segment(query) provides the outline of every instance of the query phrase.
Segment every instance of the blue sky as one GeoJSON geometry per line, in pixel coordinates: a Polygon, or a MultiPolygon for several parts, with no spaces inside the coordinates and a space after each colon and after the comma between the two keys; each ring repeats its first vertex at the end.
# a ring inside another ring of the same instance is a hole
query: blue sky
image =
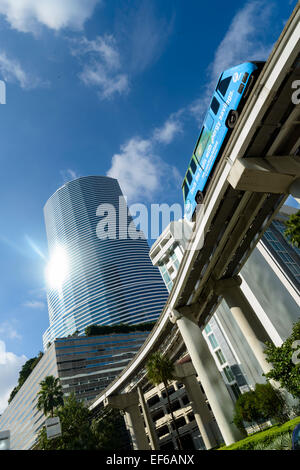
{"type": "Polygon", "coordinates": [[[282,0],[238,2],[234,0],[208,2],[176,0],[18,0],[0,0],[0,78],[6,82],[6,105],[0,105],[1,141],[0,236],[1,281],[0,288],[0,414],[5,406],[10,390],[15,386],[21,364],[42,350],[42,334],[49,325],[45,294],[44,270],[47,259],[47,245],[43,216],[43,206],[52,193],[65,182],[78,176],[99,174],[117,177],[129,203],[181,203],[180,184],[196,140],[208,101],[219,74],[225,68],[250,59],[266,59],[297,1],[282,0]]]}

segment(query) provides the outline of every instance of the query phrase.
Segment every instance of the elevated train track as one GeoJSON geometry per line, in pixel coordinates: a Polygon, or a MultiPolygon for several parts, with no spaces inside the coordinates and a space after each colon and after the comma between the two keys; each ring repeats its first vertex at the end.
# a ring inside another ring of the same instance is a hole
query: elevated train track
{"type": "Polygon", "coordinates": [[[186,314],[192,313],[196,316],[199,326],[203,327],[210,319],[222,299],[214,288],[216,280],[232,278],[238,274],[265,231],[289,195],[289,187],[300,175],[300,105],[292,102],[293,84],[296,80],[300,80],[300,8],[298,4],[275,45],[254,87],[240,116],[214,172],[204,202],[204,213],[194,224],[194,237],[184,256],[168,300],[154,328],[144,344],[135,357],[122,372],[97,398],[89,407],[95,413],[109,395],[113,395],[135,387],[144,377],[144,368],[149,356],[152,352],[162,348],[172,357],[176,357],[185,349],[177,329],[170,320],[170,313],[175,309],[186,314]],[[247,189],[253,179],[258,186],[256,190],[247,189]],[[263,182],[261,189],[256,175],[260,175],[263,182]],[[203,247],[200,240],[204,240],[203,247]]]}

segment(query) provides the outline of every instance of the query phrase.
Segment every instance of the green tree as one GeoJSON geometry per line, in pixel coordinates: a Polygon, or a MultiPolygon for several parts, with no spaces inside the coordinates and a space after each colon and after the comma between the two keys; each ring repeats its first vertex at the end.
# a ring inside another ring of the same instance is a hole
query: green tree
{"type": "Polygon", "coordinates": [[[95,450],[97,447],[96,437],[93,433],[90,424],[90,414],[88,408],[81,402],[76,400],[75,396],[73,394],[67,397],[66,396],[63,406],[57,407],[56,414],[60,420],[62,431],[62,435],[48,441],[45,427],[43,427],[38,436],[38,449],[43,450],[95,450]]]}
{"type": "Polygon", "coordinates": [[[50,412],[50,416],[53,417],[54,409],[64,403],[63,396],[62,388],[59,382],[59,379],[52,376],[47,376],[40,384],[41,388],[38,394],[38,399],[37,406],[38,410],[42,410],[46,417],[50,412]]]}
{"type": "Polygon", "coordinates": [[[275,418],[282,423],[288,420],[288,417],[285,410],[286,407],[285,402],[279,390],[274,389],[270,383],[264,384],[256,384],[255,389],[255,393],[257,404],[257,409],[263,419],[267,420],[275,418]]]}
{"type": "Polygon", "coordinates": [[[175,418],[173,414],[169,395],[168,388],[169,382],[174,378],[173,373],[174,367],[172,362],[168,358],[164,356],[159,352],[154,352],[150,357],[146,365],[147,377],[150,383],[154,385],[158,385],[163,383],[165,390],[167,398],[169,408],[171,416],[175,429],[177,436],[178,446],[182,451],[182,445],[178,429],[175,418]]]}
{"type": "Polygon", "coordinates": [[[233,421],[239,429],[244,430],[244,421],[249,423],[254,422],[258,422],[262,419],[261,412],[259,409],[257,401],[257,397],[254,391],[249,391],[240,395],[237,400],[235,404],[235,411],[233,421]]]}
{"type": "Polygon", "coordinates": [[[284,233],[285,237],[294,245],[298,247],[300,247],[300,210],[298,210],[297,213],[291,215],[287,221],[285,223],[286,229],[284,233]]]}
{"type": "Polygon", "coordinates": [[[56,413],[60,420],[62,431],[61,436],[48,440],[45,426],[40,430],[36,449],[43,450],[129,450],[124,448],[123,438],[121,428],[124,423],[123,419],[118,410],[109,409],[104,411],[103,415],[96,419],[92,419],[91,413],[86,406],[82,402],[77,400],[74,394],[72,394],[64,399],[64,405],[57,408],[56,413]]]}
{"type": "Polygon", "coordinates": [[[287,421],[288,417],[286,411],[286,405],[279,391],[273,388],[269,382],[265,384],[256,384],[255,389],[240,395],[237,400],[235,406],[235,412],[233,420],[237,427],[242,430],[244,429],[244,422],[249,422],[247,423],[255,422],[259,425],[260,421],[266,421],[274,418],[281,423],[287,421]]]}
{"type": "Polygon", "coordinates": [[[25,382],[35,367],[43,356],[43,354],[40,350],[38,356],[32,358],[26,361],[24,365],[22,367],[20,372],[19,373],[18,383],[17,385],[12,391],[9,398],[8,403],[10,403],[19,390],[25,382]]]}
{"type": "Polygon", "coordinates": [[[300,362],[297,358],[297,348],[299,351],[299,345],[295,342],[300,340],[300,321],[293,325],[292,335],[283,342],[281,346],[277,347],[272,343],[267,343],[267,346],[264,351],[267,362],[272,363],[272,370],[266,374],[267,378],[272,379],[279,382],[280,386],[285,389],[296,398],[300,399],[300,362]]]}
{"type": "Polygon", "coordinates": [[[91,429],[94,435],[97,444],[96,445],[98,450],[129,450],[128,448],[124,449],[124,442],[123,435],[125,426],[123,418],[118,410],[109,408],[111,409],[106,410],[102,416],[98,419],[94,419],[91,425],[91,429]]]}

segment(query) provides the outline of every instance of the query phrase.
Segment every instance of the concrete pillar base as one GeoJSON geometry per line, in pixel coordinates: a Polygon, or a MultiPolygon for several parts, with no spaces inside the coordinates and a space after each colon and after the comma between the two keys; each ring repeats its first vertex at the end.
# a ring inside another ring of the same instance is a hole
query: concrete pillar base
{"type": "Polygon", "coordinates": [[[180,315],[176,310],[173,310],[171,316],[173,320],[177,318],[176,322],[199,379],[201,383],[226,445],[232,444],[243,437],[242,433],[232,422],[234,411],[234,405],[220,373],[217,368],[213,358],[210,353],[209,349],[198,325],[193,321],[180,315]]]}
{"type": "Polygon", "coordinates": [[[212,419],[202,393],[198,382],[196,378],[196,370],[191,362],[180,364],[175,364],[174,370],[174,374],[177,379],[184,383],[186,391],[190,400],[195,418],[203,441],[207,450],[216,446],[217,442],[209,426],[209,423],[212,419]]]}
{"type": "Polygon", "coordinates": [[[271,341],[265,330],[241,290],[240,285],[242,281],[240,277],[236,276],[235,278],[220,280],[215,283],[215,292],[223,296],[231,311],[233,316],[245,338],[256,357],[264,373],[268,372],[273,368],[266,360],[264,353],[264,343],[267,341],[271,341]]]}
{"type": "Polygon", "coordinates": [[[124,410],[126,418],[125,420],[127,424],[132,440],[134,450],[149,450],[150,448],[148,440],[145,431],[143,420],[139,408],[139,398],[138,394],[135,390],[134,392],[126,393],[107,397],[104,402],[104,406],[110,406],[117,409],[124,410]]]}

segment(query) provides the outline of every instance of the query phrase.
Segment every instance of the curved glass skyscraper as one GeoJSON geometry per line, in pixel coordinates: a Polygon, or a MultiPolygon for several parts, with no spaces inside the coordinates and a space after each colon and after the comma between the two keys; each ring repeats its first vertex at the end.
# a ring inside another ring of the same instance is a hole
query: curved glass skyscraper
{"type": "Polygon", "coordinates": [[[83,335],[86,326],[93,324],[110,325],[120,323],[134,324],[157,320],[167,299],[168,294],[157,268],[152,265],[149,256],[149,246],[145,239],[127,235],[128,226],[135,227],[130,215],[117,180],[112,178],[101,176],[89,176],[76,179],[67,183],[57,190],[46,203],[44,211],[50,258],[48,273],[48,287],[47,291],[50,325],[43,337],[44,347],[58,337],[65,337],[77,331],[83,335]]]}

